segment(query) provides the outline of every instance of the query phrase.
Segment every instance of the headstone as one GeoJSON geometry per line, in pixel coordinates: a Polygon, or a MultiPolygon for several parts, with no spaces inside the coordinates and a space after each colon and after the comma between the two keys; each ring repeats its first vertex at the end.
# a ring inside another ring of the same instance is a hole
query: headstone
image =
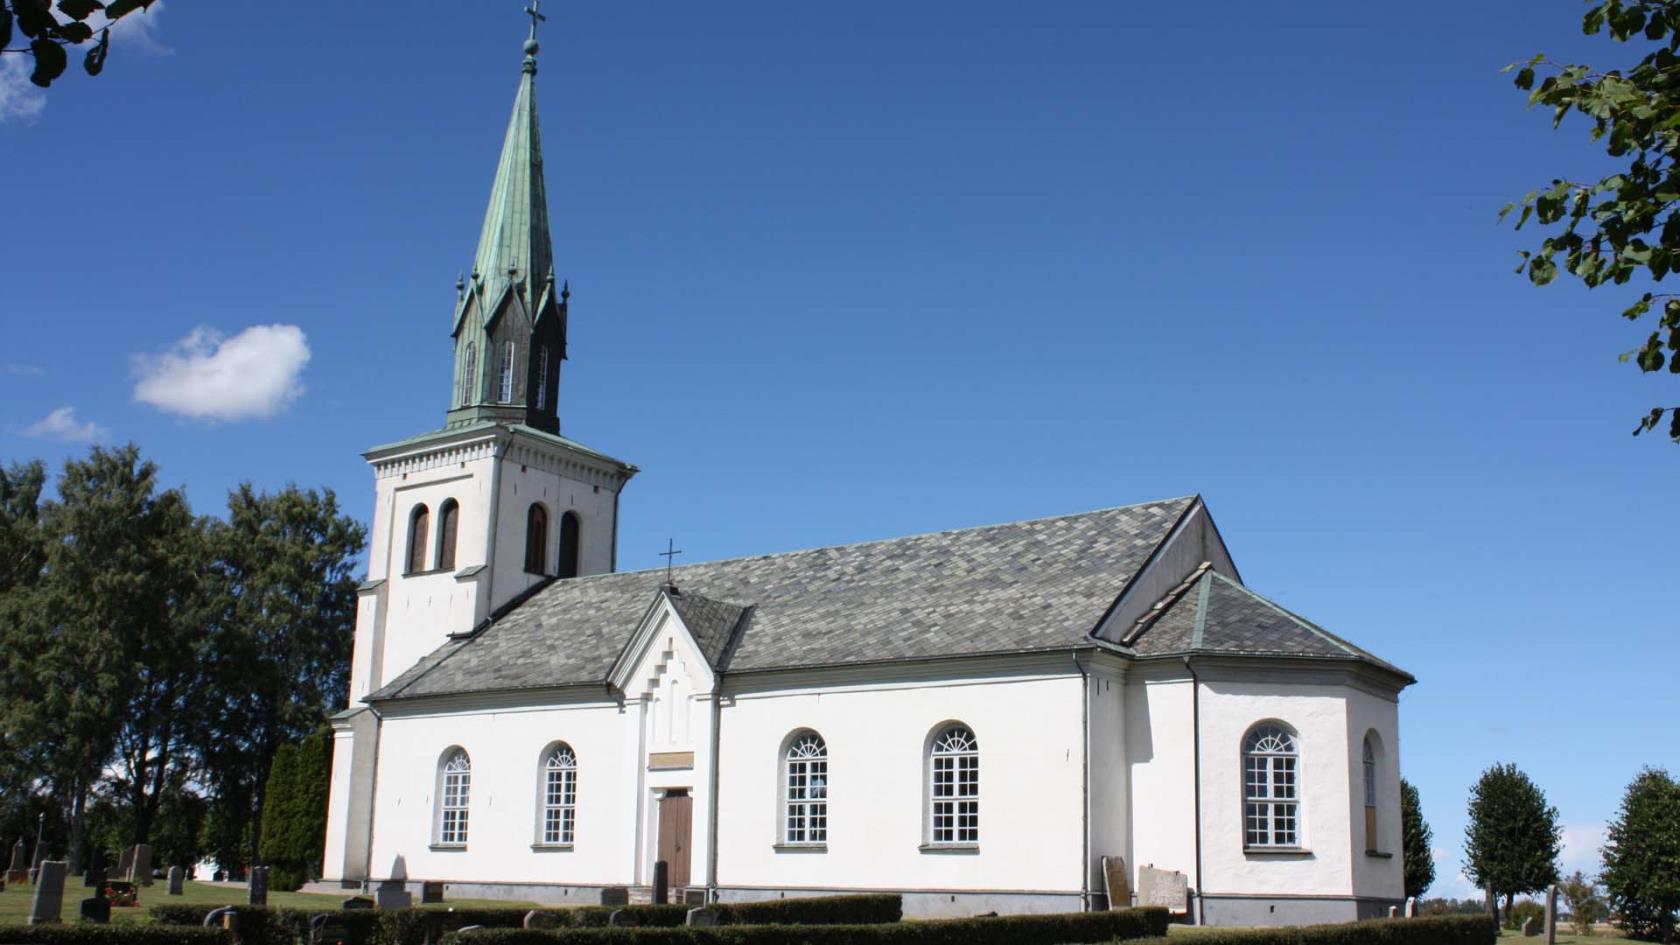
{"type": "Polygon", "coordinates": [[[715,909],[703,907],[689,909],[686,918],[686,925],[692,927],[716,927],[719,923],[719,912],[715,909]]]}
{"type": "Polygon", "coordinates": [[[68,865],[65,860],[42,861],[27,924],[32,925],[60,922],[62,913],[62,902],[68,865]]]}
{"type": "Polygon", "coordinates": [[[444,890],[445,886],[444,882],[428,881],[422,883],[422,904],[444,903],[444,890]]]}
{"type": "Polygon", "coordinates": [[[167,894],[173,896],[179,896],[184,894],[184,888],[185,870],[178,865],[169,867],[167,877],[167,894]]]}
{"type": "Polygon", "coordinates": [[[222,906],[209,912],[203,921],[204,927],[218,927],[236,931],[238,915],[234,906],[222,906]]]}
{"type": "Polygon", "coordinates": [[[1101,864],[1109,910],[1130,908],[1131,904],[1131,894],[1128,874],[1122,857],[1102,856],[1101,864]]]}
{"type": "Polygon", "coordinates": [[[1544,904],[1544,933],[1547,945],[1556,945],[1557,925],[1557,909],[1558,887],[1555,883],[1547,886],[1544,904]]]}
{"type": "Polygon", "coordinates": [[[350,938],[347,927],[341,921],[331,914],[319,914],[310,918],[309,945],[349,945],[350,938]]]}
{"type": "Polygon", "coordinates": [[[1494,919],[1497,924],[1500,917],[1499,913],[1497,896],[1491,887],[1484,889],[1485,901],[1485,911],[1494,919]]]}
{"type": "Polygon", "coordinates": [[[111,912],[111,902],[104,897],[102,889],[94,894],[96,895],[80,901],[80,916],[81,920],[98,924],[109,924],[111,912]]]}
{"type": "Polygon", "coordinates": [[[134,881],[133,870],[135,860],[136,848],[130,847],[122,851],[119,856],[119,863],[117,874],[124,881],[134,881]]]}
{"type": "Polygon", "coordinates": [[[341,903],[341,908],[346,911],[363,910],[369,910],[374,908],[375,904],[374,900],[364,897],[357,896],[344,899],[341,903]]]}
{"type": "Polygon", "coordinates": [[[706,891],[702,888],[685,887],[681,894],[681,904],[688,907],[698,907],[706,905],[706,891]]]}
{"type": "Polygon", "coordinates": [[[1408,897],[1405,902],[1404,915],[1408,917],[1417,917],[1419,914],[1418,900],[1415,896],[1413,897],[1408,897]]]}
{"type": "Polygon", "coordinates": [[[132,872],[128,879],[143,886],[151,886],[153,881],[152,860],[152,847],[148,844],[137,844],[133,849],[134,856],[132,866],[132,872]]]}
{"type": "Polygon", "coordinates": [[[378,909],[395,909],[408,908],[413,905],[413,897],[406,889],[403,883],[398,881],[381,882],[376,891],[378,909]]]}
{"type": "Polygon", "coordinates": [[[600,905],[605,906],[624,906],[629,904],[629,888],[624,886],[610,886],[602,888],[600,905]]]}
{"type": "Polygon", "coordinates": [[[1399,918],[1399,906],[1390,905],[1387,909],[1387,913],[1386,914],[1387,918],[1399,918]]]}
{"type": "Polygon", "coordinates": [[[1182,872],[1156,869],[1151,865],[1139,866],[1138,875],[1137,906],[1164,906],[1174,913],[1183,914],[1188,911],[1189,892],[1187,875],[1182,872]]]}
{"type": "Polygon", "coordinates": [[[551,911],[531,910],[524,917],[522,927],[527,930],[549,930],[561,927],[561,921],[559,915],[551,911]]]}
{"type": "Polygon", "coordinates": [[[1525,937],[1537,937],[1541,932],[1534,916],[1530,916],[1523,920],[1521,928],[1521,934],[1525,937]]]}
{"type": "Polygon", "coordinates": [[[11,857],[6,876],[7,882],[18,883],[27,882],[31,866],[27,843],[23,837],[19,836],[11,851],[11,857]]]}
{"type": "Polygon", "coordinates": [[[664,860],[657,860],[654,864],[652,886],[652,903],[658,905],[664,905],[669,903],[669,863],[664,860]]]}
{"type": "Polygon", "coordinates": [[[638,925],[631,916],[627,913],[625,909],[615,909],[609,914],[608,925],[615,927],[635,927],[638,925]]]}
{"type": "Polygon", "coordinates": [[[248,886],[248,904],[252,906],[267,906],[268,882],[269,866],[253,866],[250,870],[248,886]]]}

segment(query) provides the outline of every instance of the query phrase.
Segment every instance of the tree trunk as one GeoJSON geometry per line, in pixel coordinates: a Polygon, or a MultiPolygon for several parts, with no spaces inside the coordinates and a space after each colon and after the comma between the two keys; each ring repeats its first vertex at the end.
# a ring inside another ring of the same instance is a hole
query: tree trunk
{"type": "Polygon", "coordinates": [[[79,782],[73,789],[68,827],[67,856],[69,873],[76,874],[81,872],[81,852],[83,828],[83,819],[87,791],[79,782]]]}

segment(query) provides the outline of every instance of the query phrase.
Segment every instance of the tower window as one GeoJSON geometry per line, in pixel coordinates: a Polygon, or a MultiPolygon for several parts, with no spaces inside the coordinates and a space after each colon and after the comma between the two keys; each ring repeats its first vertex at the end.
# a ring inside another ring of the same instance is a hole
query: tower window
{"type": "Polygon", "coordinates": [[[580,518],[574,511],[568,511],[562,515],[560,526],[559,567],[559,578],[575,578],[580,572],[580,518]]]}
{"type": "Polygon", "coordinates": [[[536,395],[536,406],[539,410],[547,408],[547,399],[549,355],[548,348],[544,346],[539,349],[538,356],[537,388],[536,395]]]}
{"type": "Polygon", "coordinates": [[[458,402],[462,407],[472,403],[474,398],[476,371],[476,345],[469,341],[464,350],[463,368],[458,395],[458,402]]]}
{"type": "Polygon", "coordinates": [[[507,404],[513,401],[513,388],[515,349],[515,343],[509,340],[503,347],[499,370],[498,403],[507,404]]]}
{"type": "Polygon", "coordinates": [[[437,568],[441,570],[449,570],[455,568],[456,558],[456,543],[458,528],[459,506],[455,499],[448,499],[440,506],[440,517],[437,568]]]}
{"type": "Polygon", "coordinates": [[[528,510],[525,561],[525,571],[534,574],[546,574],[546,558],[548,517],[545,508],[539,504],[532,504],[528,510]]]}
{"type": "Polygon", "coordinates": [[[429,528],[429,510],[423,503],[415,507],[411,513],[411,517],[408,538],[408,550],[404,574],[420,573],[426,570],[427,535],[429,528]]]}

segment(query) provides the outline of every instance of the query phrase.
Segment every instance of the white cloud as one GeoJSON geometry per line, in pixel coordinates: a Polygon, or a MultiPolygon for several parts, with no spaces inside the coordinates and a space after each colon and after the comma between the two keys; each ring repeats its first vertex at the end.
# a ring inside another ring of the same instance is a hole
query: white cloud
{"type": "Polygon", "coordinates": [[[229,338],[208,327],[198,327],[166,351],[134,357],[136,383],[132,398],[170,413],[196,419],[227,421],[270,417],[286,408],[305,391],[299,378],[311,355],[303,331],[295,325],[253,326],[229,338]]]}
{"type": "Polygon", "coordinates": [[[1607,824],[1602,823],[1585,823],[1581,824],[1564,824],[1562,846],[1559,857],[1559,869],[1562,874],[1568,875],[1578,870],[1589,876],[1596,876],[1602,869],[1601,851],[1606,839],[1607,824]]]}
{"type": "Polygon", "coordinates": [[[28,79],[33,69],[33,57],[20,53],[8,53],[0,56],[0,122],[15,120],[32,121],[39,116],[46,104],[45,92],[28,79]]]}
{"type": "MultiPolygon", "coordinates": [[[[29,78],[34,68],[33,56],[22,53],[0,54],[0,124],[11,120],[34,121],[46,106],[46,90],[34,85],[29,78]]],[[[153,55],[169,55],[174,51],[159,39],[160,16],[164,6],[163,0],[157,0],[147,9],[136,10],[111,25],[111,46],[114,51],[136,50],[153,55]]],[[[80,70],[81,56],[92,46],[90,42],[68,48],[72,65],[66,72],[64,81],[80,70]]],[[[96,32],[111,24],[100,10],[89,16],[84,22],[96,32]]]]}
{"type": "Polygon", "coordinates": [[[44,370],[36,365],[17,363],[0,364],[0,375],[19,376],[40,376],[44,374],[44,370]]]}
{"type": "Polygon", "coordinates": [[[1456,899],[1483,900],[1484,893],[1465,873],[1457,852],[1444,847],[1434,847],[1431,851],[1436,871],[1435,879],[1426,893],[1428,897],[1442,897],[1456,899]]]}
{"type": "Polygon", "coordinates": [[[22,432],[26,436],[68,442],[90,442],[105,438],[110,431],[93,422],[78,423],[74,407],[66,406],[52,410],[47,416],[25,428],[22,432]]]}

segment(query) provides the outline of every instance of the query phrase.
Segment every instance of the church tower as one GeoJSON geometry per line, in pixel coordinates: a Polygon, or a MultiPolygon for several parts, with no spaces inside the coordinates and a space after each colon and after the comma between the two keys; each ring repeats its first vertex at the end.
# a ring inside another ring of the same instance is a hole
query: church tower
{"type": "Polygon", "coordinates": [[[374,771],[382,723],[362,701],[371,693],[402,686],[403,674],[444,646],[485,630],[511,605],[550,582],[616,570],[618,496],[637,468],[560,435],[559,364],[566,357],[568,288],[556,286],[535,94],[538,13],[534,2],[519,87],[497,167],[470,277],[458,281],[451,331],[455,354],[453,376],[437,380],[446,410],[444,427],[364,452],[374,471],[376,498],[368,551],[369,572],[359,591],[348,709],[334,719],[334,766],[324,876],[351,882],[368,877],[374,771]]]}

